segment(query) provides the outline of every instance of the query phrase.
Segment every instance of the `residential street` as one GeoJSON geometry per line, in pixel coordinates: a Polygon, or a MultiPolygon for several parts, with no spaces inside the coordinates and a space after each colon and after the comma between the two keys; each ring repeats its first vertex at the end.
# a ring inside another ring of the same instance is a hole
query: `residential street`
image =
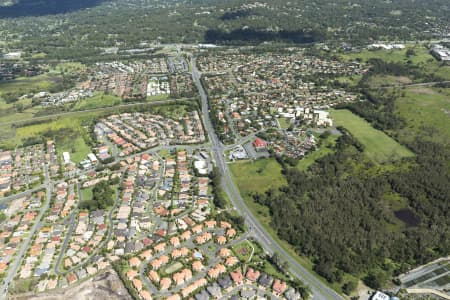
{"type": "MultiPolygon", "coordinates": [[[[180,149],[193,150],[204,148],[210,148],[215,162],[222,176],[222,186],[235,208],[245,219],[250,232],[244,236],[252,236],[256,238],[268,254],[272,254],[277,253],[289,264],[291,273],[310,287],[313,294],[312,299],[343,299],[335,292],[329,288],[303,267],[272,238],[264,229],[247,207],[232,177],[225,158],[225,151],[239,144],[249,142],[254,138],[256,133],[244,138],[236,138],[237,143],[230,146],[225,146],[221,143],[216,134],[209,115],[208,98],[200,80],[201,76],[196,66],[195,58],[192,58],[192,76],[200,94],[202,103],[201,108],[202,112],[203,124],[209,136],[209,143],[190,145],[180,145],[160,146],[126,157],[131,158],[147,153],[155,155],[160,150],[180,149]]],[[[45,164],[45,180],[44,184],[32,190],[13,196],[2,199],[8,201],[46,187],[47,197],[32,228],[27,238],[22,245],[5,279],[3,288],[0,293],[0,300],[4,298],[8,290],[9,285],[17,273],[26,252],[30,245],[34,235],[39,230],[42,225],[41,221],[45,213],[49,209],[53,185],[58,182],[50,180],[48,172],[48,166],[45,164]]],[[[80,266],[74,267],[65,272],[60,272],[59,268],[63,258],[71,236],[76,224],[76,214],[72,213],[68,218],[70,222],[68,233],[61,248],[54,271],[58,275],[72,272],[80,266]]],[[[102,243],[103,247],[112,237],[112,227],[113,223],[112,216],[115,208],[119,202],[118,194],[114,206],[109,212],[108,217],[109,226],[106,239],[102,243]]],[[[145,283],[150,291],[155,291],[154,287],[147,280],[145,283]]],[[[151,104],[158,104],[167,103],[167,101],[156,101],[151,104]]],[[[78,183],[78,198],[81,198],[81,189],[78,183]]],[[[215,262],[215,259],[210,262],[211,267],[215,262]]],[[[91,257],[99,251],[94,251],[90,256],[91,257]]],[[[188,213],[188,211],[180,215],[181,216],[188,213]]],[[[141,269],[141,275],[145,270],[141,269]]],[[[153,195],[157,195],[155,190],[153,195]]],[[[84,261],[89,261],[89,257],[84,261]]],[[[235,242],[241,241],[241,238],[235,242]]],[[[86,171],[80,173],[86,173],[86,171]]]]}
{"type": "Polygon", "coordinates": [[[200,94],[202,102],[202,113],[205,129],[208,133],[211,143],[211,149],[213,153],[215,161],[222,175],[222,182],[224,190],[227,194],[240,214],[244,216],[247,224],[266,251],[272,254],[276,252],[290,265],[290,270],[292,274],[310,286],[313,294],[312,299],[322,300],[325,299],[343,299],[338,294],[320,281],[293,258],[266,232],[246,206],[232,178],[224,157],[224,146],[219,140],[215,133],[209,116],[208,99],[205,91],[200,81],[201,75],[197,68],[195,58],[191,58],[192,68],[192,76],[196,84],[200,94]]]}
{"type": "Polygon", "coordinates": [[[13,263],[13,264],[4,280],[4,283],[0,292],[0,300],[5,298],[10,284],[18,270],[21,264],[25,254],[31,242],[36,231],[40,228],[42,224],[41,220],[44,215],[49,208],[52,192],[52,185],[48,173],[48,167],[46,166],[44,167],[45,175],[46,197],[45,202],[41,208],[39,213],[31,230],[29,233],[27,238],[22,245],[13,263]]]}

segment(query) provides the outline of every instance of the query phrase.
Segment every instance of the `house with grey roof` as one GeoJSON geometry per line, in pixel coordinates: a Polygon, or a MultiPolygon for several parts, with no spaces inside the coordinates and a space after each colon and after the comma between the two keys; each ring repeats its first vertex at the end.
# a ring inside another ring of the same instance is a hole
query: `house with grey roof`
{"type": "Polygon", "coordinates": [[[284,295],[287,300],[300,300],[301,298],[301,294],[294,289],[295,288],[291,288],[287,290],[284,295]]]}
{"type": "Polygon", "coordinates": [[[227,276],[224,276],[218,279],[218,282],[221,288],[225,289],[229,288],[232,284],[232,281],[229,275],[225,275],[227,276]]]}
{"type": "Polygon", "coordinates": [[[266,287],[270,287],[273,281],[273,277],[272,277],[268,275],[263,273],[260,277],[258,281],[258,283],[262,286],[266,287]]]}
{"type": "Polygon", "coordinates": [[[197,300],[208,300],[210,299],[210,295],[205,290],[201,291],[202,292],[196,294],[194,298],[197,300]]]}
{"type": "Polygon", "coordinates": [[[211,296],[217,298],[221,297],[222,296],[221,291],[221,289],[219,285],[215,282],[213,284],[209,285],[206,289],[211,296]]]}
{"type": "Polygon", "coordinates": [[[247,299],[251,299],[251,298],[255,297],[256,293],[257,292],[253,289],[244,289],[242,290],[241,290],[240,294],[241,298],[247,299]]]}

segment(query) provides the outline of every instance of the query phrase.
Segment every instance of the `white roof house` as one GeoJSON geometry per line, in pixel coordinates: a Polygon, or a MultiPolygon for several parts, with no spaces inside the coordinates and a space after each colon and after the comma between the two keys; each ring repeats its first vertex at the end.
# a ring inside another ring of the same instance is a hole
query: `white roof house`
{"type": "Polygon", "coordinates": [[[65,164],[71,163],[70,162],[70,154],[67,152],[63,152],[63,159],[65,164]]]}
{"type": "Polygon", "coordinates": [[[371,299],[374,300],[390,300],[390,296],[387,295],[379,291],[377,291],[372,297],[371,299]]]}
{"type": "Polygon", "coordinates": [[[200,173],[198,174],[204,175],[208,174],[208,168],[207,162],[203,160],[199,160],[194,162],[194,166],[197,170],[200,173]]]}
{"type": "Polygon", "coordinates": [[[96,156],[92,153],[90,153],[89,152],[88,157],[92,163],[96,163],[98,161],[96,156]]]}
{"type": "Polygon", "coordinates": [[[321,110],[314,110],[314,115],[316,115],[317,119],[317,126],[333,126],[333,122],[331,118],[329,116],[329,112],[328,112],[321,110]]]}

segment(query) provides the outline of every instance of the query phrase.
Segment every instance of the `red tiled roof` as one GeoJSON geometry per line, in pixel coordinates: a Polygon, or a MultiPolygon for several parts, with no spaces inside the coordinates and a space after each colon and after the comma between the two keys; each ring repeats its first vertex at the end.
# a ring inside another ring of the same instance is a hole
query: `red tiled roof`
{"type": "Polygon", "coordinates": [[[254,146],[258,148],[262,147],[266,147],[267,145],[267,143],[263,140],[259,138],[256,138],[254,142],[253,143],[254,146]]]}

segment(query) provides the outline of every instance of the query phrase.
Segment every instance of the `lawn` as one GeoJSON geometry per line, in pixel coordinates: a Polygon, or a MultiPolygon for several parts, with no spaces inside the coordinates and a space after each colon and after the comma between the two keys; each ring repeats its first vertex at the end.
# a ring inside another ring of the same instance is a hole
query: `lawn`
{"type": "Polygon", "coordinates": [[[73,110],[86,110],[104,107],[108,107],[117,105],[122,103],[122,101],[119,97],[111,95],[106,95],[102,93],[97,93],[91,98],[84,99],[80,101],[79,100],[73,108],[73,110]]]}
{"type": "Polygon", "coordinates": [[[247,262],[251,259],[253,255],[255,250],[255,246],[250,242],[247,240],[245,240],[235,245],[232,248],[238,259],[242,262],[247,262]]]}
{"type": "Polygon", "coordinates": [[[160,94],[162,95],[150,96],[149,96],[145,99],[150,102],[153,101],[158,101],[165,100],[169,99],[169,95],[165,94],[160,94]]]}
{"type": "Polygon", "coordinates": [[[181,269],[182,267],[183,269],[183,264],[180,263],[180,262],[176,262],[170,265],[166,268],[165,267],[164,273],[169,275],[181,269]]]}
{"type": "Polygon", "coordinates": [[[237,162],[230,164],[230,168],[233,178],[242,194],[244,196],[254,193],[262,193],[271,188],[278,188],[286,184],[286,180],[281,172],[283,170],[276,160],[272,158],[273,159],[262,159],[254,161],[237,162]]]}
{"type": "Polygon", "coordinates": [[[91,200],[93,199],[93,187],[91,187],[89,188],[81,189],[81,195],[83,199],[81,199],[82,201],[91,200]]]}
{"type": "Polygon", "coordinates": [[[407,122],[408,126],[400,131],[401,138],[411,142],[418,133],[425,133],[429,139],[440,143],[449,143],[450,139],[450,89],[427,88],[423,87],[419,88],[416,87],[405,89],[405,95],[396,100],[396,112],[407,122]]]}
{"type": "Polygon", "coordinates": [[[291,119],[289,118],[278,118],[278,123],[281,129],[288,129],[290,127],[291,123],[291,119]]]}
{"type": "Polygon", "coordinates": [[[342,126],[348,130],[356,139],[363,144],[365,148],[364,153],[371,159],[376,162],[382,163],[396,160],[402,158],[415,156],[412,152],[381,131],[375,129],[365,120],[354,114],[348,110],[331,110],[330,112],[333,119],[337,126],[342,126]]]}
{"type": "Polygon", "coordinates": [[[322,144],[319,149],[310,153],[304,157],[304,158],[299,161],[296,167],[298,170],[303,171],[307,170],[316,160],[324,156],[333,152],[332,147],[334,146],[338,136],[334,135],[331,135],[322,141],[322,144]]]}

